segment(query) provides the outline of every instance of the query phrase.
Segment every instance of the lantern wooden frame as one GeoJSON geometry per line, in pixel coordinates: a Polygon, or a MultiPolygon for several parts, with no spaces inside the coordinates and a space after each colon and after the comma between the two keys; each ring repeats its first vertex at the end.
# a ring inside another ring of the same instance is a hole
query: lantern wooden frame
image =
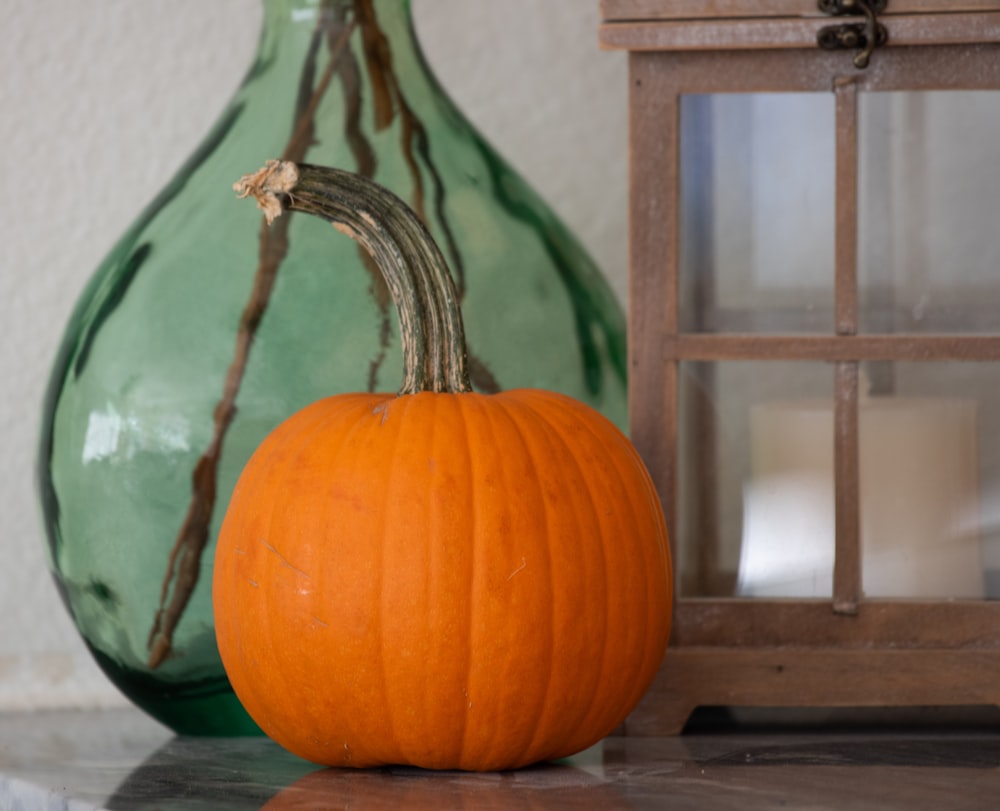
{"type": "Polygon", "coordinates": [[[601,47],[628,51],[630,151],[630,416],[632,437],[656,481],[671,530],[677,525],[678,415],[678,366],[682,361],[800,360],[829,362],[834,370],[835,500],[836,545],[832,600],[677,599],[672,642],[653,688],[625,726],[628,734],[675,734],[698,705],[791,707],[808,706],[994,705],[1000,703],[1000,601],[867,600],[862,596],[859,517],[858,366],[861,361],[1000,361],[1000,334],[859,334],[857,267],[858,93],[882,90],[1000,89],[1000,1],[890,0],[881,21],[889,31],[888,44],[876,50],[867,69],[855,68],[850,51],[828,51],[817,48],[818,29],[837,20],[820,13],[814,0],[602,0],[601,47]],[[834,331],[828,335],[694,333],[681,330],[678,286],[680,99],[686,93],[833,92],[836,112],[834,331]]]}

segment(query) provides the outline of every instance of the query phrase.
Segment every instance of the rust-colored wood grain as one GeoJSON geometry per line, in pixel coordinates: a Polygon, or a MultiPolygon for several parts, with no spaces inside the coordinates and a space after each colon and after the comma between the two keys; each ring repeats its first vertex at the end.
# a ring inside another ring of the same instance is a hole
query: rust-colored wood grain
{"type": "MultiPolygon", "coordinates": [[[[834,369],[834,449],[835,561],[833,575],[833,608],[836,613],[852,614],[857,612],[861,593],[860,465],[859,460],[858,359],[852,358],[836,362],[834,369]]],[[[835,205],[835,332],[838,337],[854,336],[858,330],[858,293],[857,270],[858,240],[858,123],[857,84],[853,77],[837,78],[834,84],[836,134],[835,205]]]]}
{"type": "Polygon", "coordinates": [[[645,449],[644,459],[661,497],[668,526],[675,526],[676,498],[676,455],[678,410],[677,393],[677,363],[664,358],[661,348],[664,339],[678,330],[678,273],[675,247],[678,237],[679,100],[664,85],[665,76],[656,63],[656,58],[637,55],[629,60],[630,128],[630,197],[629,266],[650,268],[648,273],[630,275],[629,300],[629,405],[633,439],[645,449]]]}
{"type": "MultiPolygon", "coordinates": [[[[818,17],[733,18],[727,19],[672,19],[653,22],[607,22],[601,26],[600,41],[604,48],[623,48],[635,51],[646,50],[701,51],[815,48],[819,30],[844,18],[818,17]]],[[[1000,41],[1000,10],[957,14],[939,15],[930,23],[928,15],[886,16],[880,18],[887,29],[889,38],[886,48],[956,44],[969,44],[1000,41]]]]}

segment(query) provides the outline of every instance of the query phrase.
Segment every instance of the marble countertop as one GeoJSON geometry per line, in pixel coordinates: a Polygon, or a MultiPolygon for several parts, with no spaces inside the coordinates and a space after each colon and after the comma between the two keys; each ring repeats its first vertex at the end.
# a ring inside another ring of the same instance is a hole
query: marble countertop
{"type": "Polygon", "coordinates": [[[178,738],[134,709],[93,712],[59,712],[0,715],[0,811],[123,809],[135,811],[278,809],[482,809],[699,809],[852,809],[994,809],[1000,806],[1000,730],[904,730],[758,731],[710,730],[675,738],[611,738],[567,761],[508,773],[428,772],[406,768],[354,771],[320,769],[291,755],[265,738],[220,739],[178,738]]]}

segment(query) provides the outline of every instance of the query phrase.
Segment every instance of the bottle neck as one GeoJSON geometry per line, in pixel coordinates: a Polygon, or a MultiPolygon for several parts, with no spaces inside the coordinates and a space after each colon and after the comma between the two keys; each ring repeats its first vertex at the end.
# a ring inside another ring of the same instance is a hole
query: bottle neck
{"type": "Polygon", "coordinates": [[[384,34],[397,47],[417,47],[411,13],[411,0],[263,0],[263,26],[262,43],[272,46],[307,47],[311,37],[318,27],[334,27],[355,22],[358,27],[364,21],[373,17],[384,34]]]}
{"type": "MultiPolygon", "coordinates": [[[[265,15],[279,19],[298,21],[314,21],[321,10],[328,10],[336,13],[353,11],[355,7],[361,4],[361,0],[263,0],[263,4],[265,15]]],[[[370,0],[370,3],[380,15],[397,14],[403,17],[409,17],[411,0],[370,0]]]]}
{"type": "MultiPolygon", "coordinates": [[[[443,94],[422,54],[413,25],[410,0],[263,0],[263,28],[255,60],[248,79],[251,83],[263,73],[286,76],[284,94],[293,93],[297,83],[302,92],[301,81],[312,64],[315,76],[320,77],[336,51],[346,46],[353,56],[350,66],[345,66],[338,81],[351,82],[354,75],[368,85],[369,106],[385,94],[387,82],[398,86],[399,91],[412,99],[443,94]]],[[[275,104],[274,87],[267,92],[271,104],[275,104]]]]}

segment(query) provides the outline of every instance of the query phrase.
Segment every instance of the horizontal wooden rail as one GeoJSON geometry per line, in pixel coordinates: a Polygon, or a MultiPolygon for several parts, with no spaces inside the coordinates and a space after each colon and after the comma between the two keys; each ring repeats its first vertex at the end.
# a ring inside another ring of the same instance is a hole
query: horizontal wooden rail
{"type": "MultiPolygon", "coordinates": [[[[845,19],[825,17],[810,17],[709,20],[681,20],[650,22],[606,22],[600,28],[599,41],[602,48],[611,50],[650,51],[744,50],[765,49],[817,49],[817,33],[822,28],[845,19]]],[[[1000,42],[1000,11],[984,11],[962,14],[941,14],[930,24],[926,15],[888,16],[881,18],[889,31],[888,46],[945,45],[1000,42]]]]}
{"type": "MultiPolygon", "coordinates": [[[[600,7],[603,19],[607,21],[673,19],[737,18],[807,16],[820,16],[816,0],[602,0],[600,7]]],[[[897,14],[903,14],[1000,10],[1000,0],[892,0],[882,17],[890,19],[897,14]]]]}
{"type": "Polygon", "coordinates": [[[806,707],[973,706],[1000,705],[1000,649],[954,650],[947,648],[923,650],[880,648],[852,650],[670,647],[654,684],[624,725],[627,736],[672,735],[680,733],[691,712],[698,706],[806,707]]]}
{"type": "Polygon", "coordinates": [[[873,649],[880,648],[909,649],[997,649],[1000,645],[1000,602],[968,600],[862,600],[857,614],[848,616],[834,614],[831,599],[802,598],[779,600],[755,598],[749,599],[680,599],[676,605],[671,646],[690,647],[768,648],[873,649]]]}
{"type": "Polygon", "coordinates": [[[810,335],[698,334],[686,333],[662,338],[663,360],[719,361],[739,360],[866,361],[1000,361],[1000,335],[939,335],[899,334],[838,336],[810,335]]]}

